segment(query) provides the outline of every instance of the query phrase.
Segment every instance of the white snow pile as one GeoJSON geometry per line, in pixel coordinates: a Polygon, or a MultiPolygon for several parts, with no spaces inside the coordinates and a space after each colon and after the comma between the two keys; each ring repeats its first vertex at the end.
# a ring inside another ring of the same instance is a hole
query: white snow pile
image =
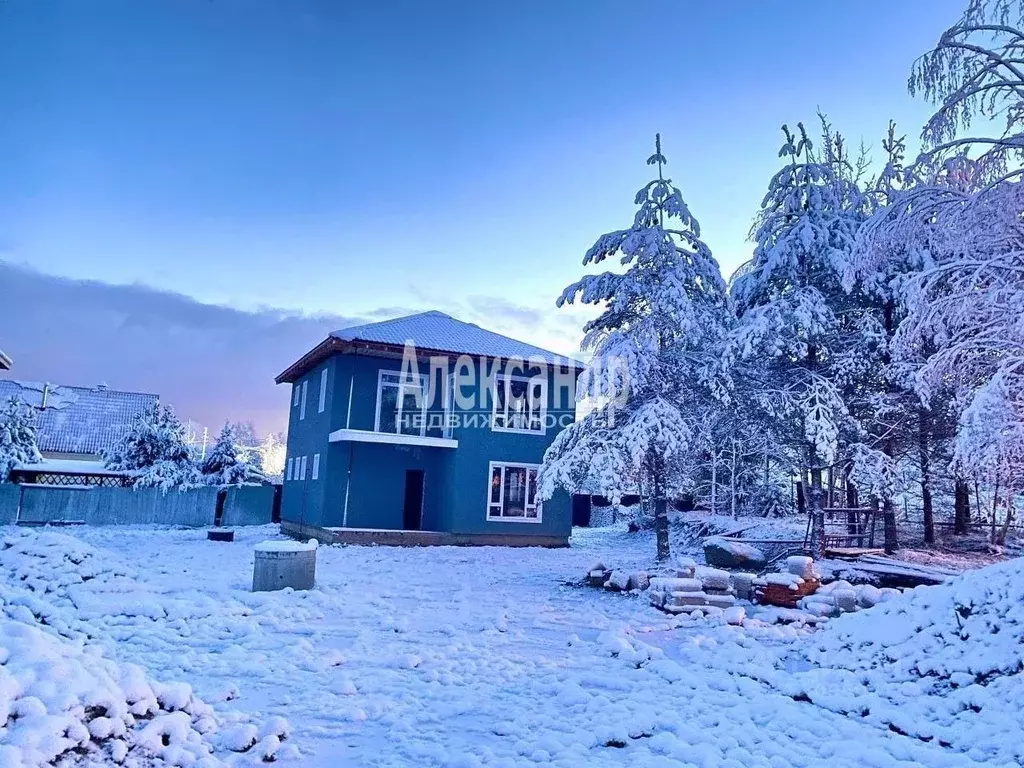
{"type": "Polygon", "coordinates": [[[140,666],[105,658],[98,628],[79,612],[73,598],[75,587],[100,578],[111,585],[132,578],[129,569],[107,565],[88,545],[62,534],[12,530],[4,533],[0,547],[0,767],[15,768],[34,766],[108,765],[145,766],[162,764],[211,768],[245,760],[273,759],[289,726],[279,718],[239,735],[239,727],[225,729],[212,708],[194,695],[190,686],[183,682],[163,684],[150,680],[140,666]]]}
{"type": "Polygon", "coordinates": [[[772,683],[790,695],[897,732],[968,754],[974,760],[1024,764],[1024,707],[1024,559],[1016,559],[965,574],[944,585],[917,588],[864,612],[848,614],[830,622],[824,631],[816,635],[807,659],[817,667],[808,671],[779,673],[772,683]]]}

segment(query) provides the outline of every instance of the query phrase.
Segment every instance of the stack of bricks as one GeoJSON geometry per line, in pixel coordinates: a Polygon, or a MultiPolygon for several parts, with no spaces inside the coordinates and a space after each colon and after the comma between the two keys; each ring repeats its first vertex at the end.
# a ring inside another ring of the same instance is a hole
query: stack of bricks
{"type": "Polygon", "coordinates": [[[735,603],[735,594],[727,572],[709,568],[698,568],[690,558],[681,558],[677,563],[674,576],[651,578],[650,583],[650,600],[652,605],[670,613],[685,613],[704,607],[729,608],[735,603]]]}

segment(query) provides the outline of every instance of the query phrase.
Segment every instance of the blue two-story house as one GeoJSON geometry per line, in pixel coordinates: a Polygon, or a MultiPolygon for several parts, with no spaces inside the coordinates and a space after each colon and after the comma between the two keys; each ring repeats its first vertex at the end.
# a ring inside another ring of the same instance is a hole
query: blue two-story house
{"type": "Polygon", "coordinates": [[[434,311],[336,331],[279,375],[275,382],[292,384],[285,477],[281,506],[282,529],[295,535],[328,538],[358,530],[439,532],[443,542],[564,546],[571,530],[571,499],[563,492],[541,502],[536,475],[545,452],[557,433],[574,419],[576,381],[583,364],[434,311]]]}

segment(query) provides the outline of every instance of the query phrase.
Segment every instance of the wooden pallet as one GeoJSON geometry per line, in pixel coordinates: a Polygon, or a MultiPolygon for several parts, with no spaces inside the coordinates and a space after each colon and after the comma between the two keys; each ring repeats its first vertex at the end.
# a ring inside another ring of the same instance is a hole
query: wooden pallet
{"type": "Polygon", "coordinates": [[[795,590],[785,585],[768,584],[754,587],[754,595],[757,603],[789,608],[796,608],[800,599],[816,592],[820,585],[820,581],[815,579],[803,581],[795,590]]]}

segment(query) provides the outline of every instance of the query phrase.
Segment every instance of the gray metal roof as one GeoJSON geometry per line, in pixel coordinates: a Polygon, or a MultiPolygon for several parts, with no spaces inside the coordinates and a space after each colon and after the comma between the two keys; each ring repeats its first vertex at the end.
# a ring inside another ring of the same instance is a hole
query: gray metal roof
{"type": "Polygon", "coordinates": [[[37,409],[37,443],[40,451],[80,454],[99,454],[116,446],[131,426],[137,414],[153,406],[160,399],[154,394],[111,390],[101,386],[89,388],[0,379],[0,403],[14,396],[37,409]]]}
{"type": "Polygon", "coordinates": [[[351,327],[333,332],[331,336],[340,340],[403,346],[408,341],[425,350],[467,354],[507,359],[528,359],[532,357],[539,357],[552,364],[584,366],[579,361],[508,337],[456,319],[439,311],[429,311],[404,317],[351,327]]]}
{"type": "Polygon", "coordinates": [[[13,366],[13,362],[10,357],[5,354],[1,348],[0,350],[0,370],[8,370],[13,366]]]}

